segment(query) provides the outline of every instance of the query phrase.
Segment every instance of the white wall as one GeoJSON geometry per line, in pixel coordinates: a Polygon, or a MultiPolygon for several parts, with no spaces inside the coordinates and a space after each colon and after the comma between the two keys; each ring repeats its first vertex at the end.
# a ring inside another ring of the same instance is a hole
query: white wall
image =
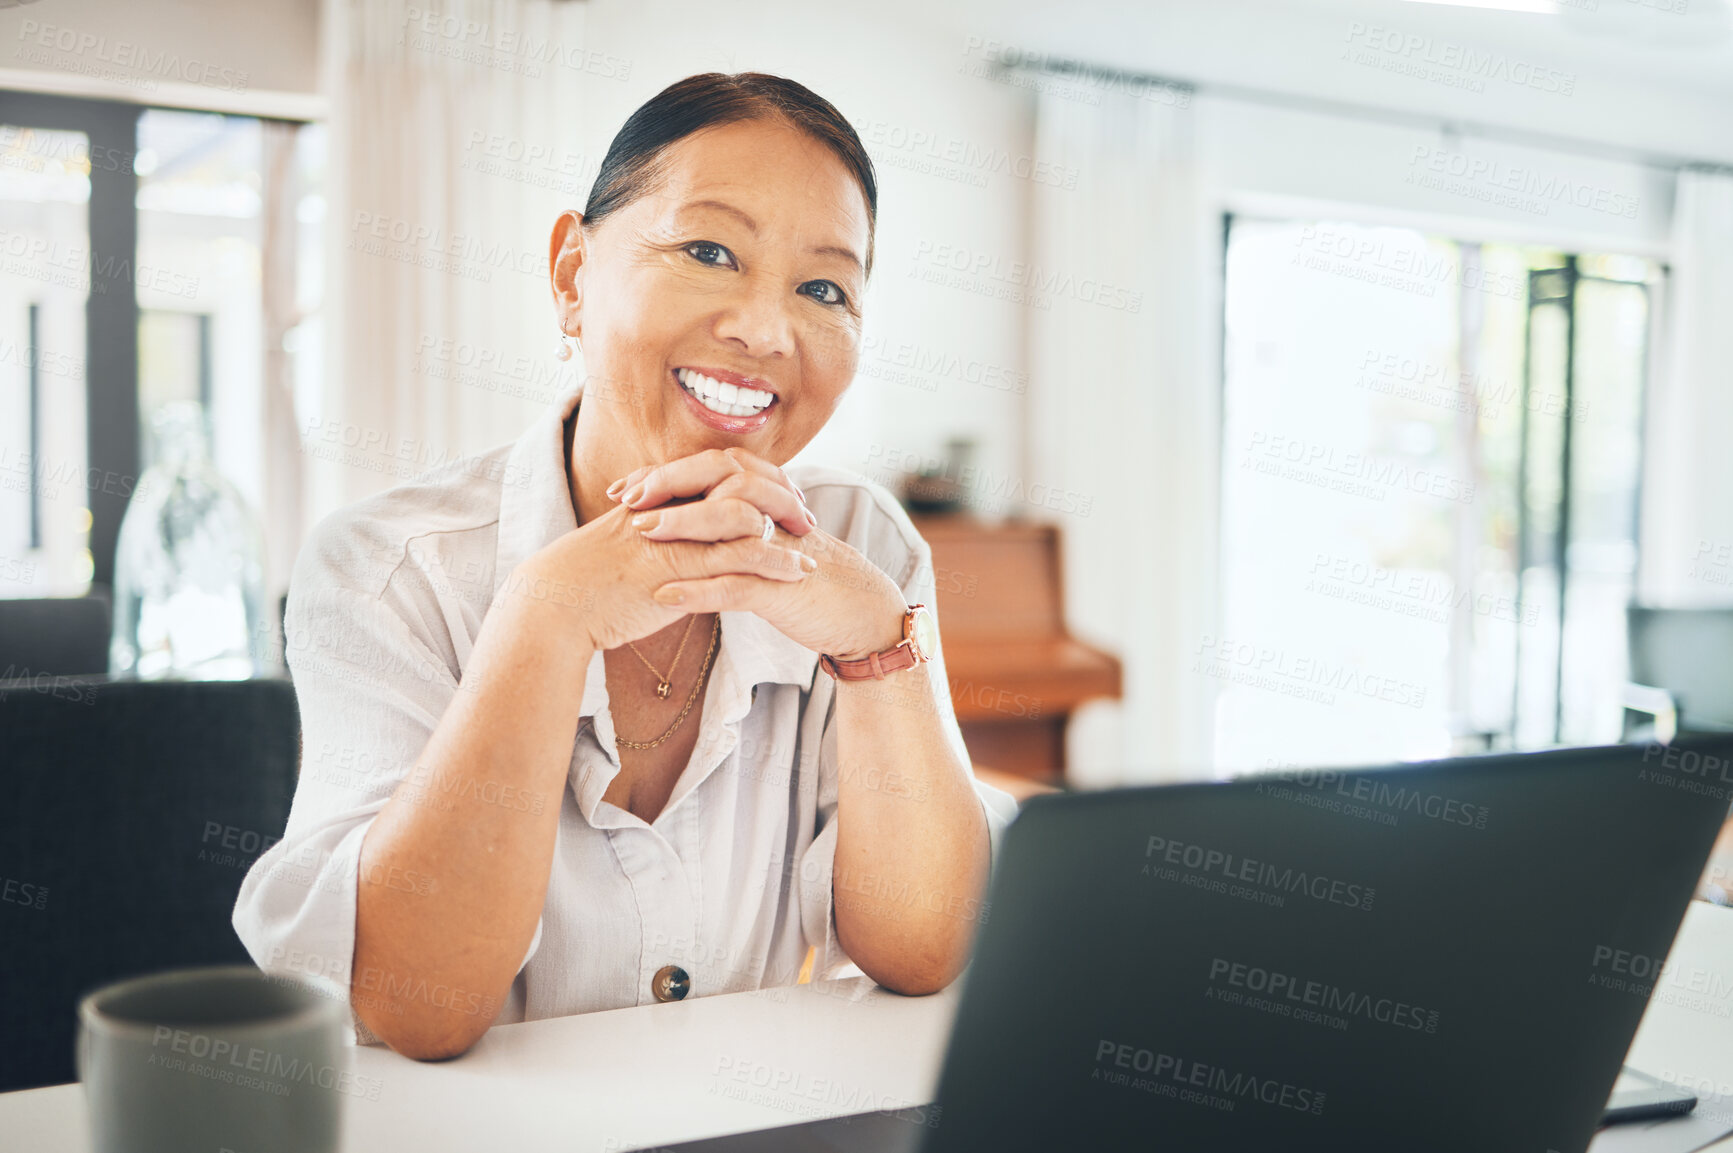
{"type": "Polygon", "coordinates": [[[791,76],[836,104],[865,139],[880,180],[876,259],[866,307],[866,349],[859,377],[832,422],[802,456],[884,477],[886,462],[934,458],[950,436],[971,436],[981,443],[978,463],[1000,475],[1021,467],[1021,398],[1014,386],[1026,369],[1020,304],[911,279],[947,247],[1013,262],[1025,252],[1026,165],[1033,132],[1027,92],[963,74],[954,36],[912,14],[913,6],[891,16],[879,7],[828,7],[820,20],[809,5],[785,1],[726,6],[700,0],[589,0],[591,43],[634,61],[631,83],[591,89],[590,134],[583,146],[598,156],[629,111],[667,84],[693,72],[760,70],[791,76]]]}
{"type": "Polygon", "coordinates": [[[1605,147],[1733,162],[1733,9],[1723,0],[1691,0],[1682,15],[1625,0],[1599,0],[1592,13],[1570,5],[1554,15],[1382,0],[1151,0],[1134,5],[1108,0],[1075,0],[1059,5],[1032,0],[953,0],[946,5],[954,30],[1018,46],[1174,78],[1279,93],[1294,101],[1327,101],[1367,108],[1378,114],[1410,114],[1568,137],[1605,147]],[[1429,76],[1414,75],[1403,66],[1459,58],[1465,50],[1504,60],[1503,74],[1529,80],[1537,69],[1546,70],[1536,87],[1493,78],[1476,87],[1479,76],[1463,68],[1431,67],[1429,76]],[[1361,64],[1349,50],[1365,51],[1374,28],[1420,45],[1414,52],[1374,51],[1374,64],[1361,64]]]}
{"type": "MultiPolygon", "coordinates": [[[[437,60],[406,57],[424,85],[395,140],[379,138],[376,123],[348,144],[338,125],[332,163],[386,171],[332,190],[333,269],[326,310],[332,322],[354,315],[346,300],[366,300],[379,265],[346,252],[357,213],[432,221],[542,259],[553,218],[562,208],[581,207],[607,144],[629,114],[667,84],[698,71],[758,69],[792,76],[836,103],[861,132],[880,172],[880,212],[860,374],[835,418],[803,456],[895,482],[895,464],[934,458],[952,436],[980,441],[979,465],[997,477],[1016,474],[1022,444],[1023,310],[1015,301],[911,278],[933,268],[931,254],[956,251],[1010,263],[1022,255],[1031,122],[1027,92],[958,72],[953,40],[938,30],[867,15],[837,15],[817,25],[806,8],[783,0],[724,9],[691,0],[592,0],[554,7],[559,39],[607,61],[593,71],[552,67],[541,77],[491,74],[443,52],[437,60]],[[497,135],[506,156],[489,156],[497,135]],[[523,163],[529,152],[552,161],[523,163]],[[445,80],[422,73],[437,65],[445,80]]],[[[515,436],[539,407],[535,401],[462,385],[415,367],[415,353],[431,335],[534,361],[538,376],[551,366],[556,334],[544,280],[527,276],[494,276],[465,308],[444,307],[463,287],[422,282],[410,352],[357,373],[361,345],[401,343],[402,333],[362,325],[331,339],[338,353],[318,418],[417,437],[447,456],[481,452],[515,436]]],[[[312,460],[309,523],[396,477],[312,460]]],[[[398,17],[368,25],[381,52],[395,52],[398,17]]],[[[366,90],[332,97],[339,112],[373,96],[366,90]]],[[[504,29],[511,5],[495,3],[504,29]]],[[[1001,512],[1005,502],[989,500],[984,511],[1001,512]]]]}
{"type": "MultiPolygon", "coordinates": [[[[872,141],[876,121],[930,133],[944,144],[1023,156],[1032,148],[1028,91],[974,74],[994,41],[1202,82],[1196,102],[1205,202],[1214,214],[1339,215],[1368,222],[1395,221],[1463,239],[1548,243],[1575,250],[1629,252],[1667,258],[1674,183],[1666,154],[1733,159],[1728,91],[1715,82],[1713,37],[1682,49],[1613,25],[1612,4],[1602,25],[1375,0],[1124,4],[959,1],[929,10],[905,3],[876,6],[870,15],[827,13],[822,28],[793,6],[655,4],[630,10],[610,0],[591,0],[593,38],[629,56],[656,55],[659,79],[706,67],[784,70],[832,97],[872,141]],[[1494,51],[1571,78],[1569,95],[1492,82],[1480,93],[1342,59],[1353,28],[1371,23],[1494,51]],[[1533,182],[1592,190],[1586,205],[1530,197],[1501,202],[1493,183],[1515,168],[1532,172],[1533,182]],[[1523,134],[1568,138],[1581,146],[1539,147],[1523,134]],[[1292,101],[1255,99],[1253,89],[1294,93],[1292,101]],[[1442,131],[1443,121],[1493,130],[1442,131]]],[[[885,345],[941,357],[948,351],[1026,372],[1025,308],[908,279],[910,258],[921,240],[1007,261],[1026,259],[1032,247],[1021,223],[1031,185],[998,177],[983,191],[958,182],[954,164],[926,177],[886,163],[885,148],[874,146],[884,180],[880,267],[871,301],[869,328],[885,345]]],[[[1017,396],[943,381],[930,393],[862,376],[848,405],[811,451],[851,467],[883,463],[885,447],[931,454],[952,431],[980,436],[987,468],[1026,471],[1026,416],[1017,396]]],[[[1142,737],[1120,724],[1116,705],[1086,709],[1071,738],[1073,763],[1104,768],[1140,765],[1142,737]]],[[[1092,565],[1089,577],[1073,572],[1071,613],[1086,634],[1102,599],[1129,601],[1148,594],[1111,566],[1092,565]]],[[[1136,666],[1143,658],[1138,637],[1091,635],[1136,666]]],[[[615,125],[631,104],[620,91],[613,110],[595,108],[598,132],[615,125]]],[[[1211,347],[1202,381],[1220,380],[1211,347]]],[[[1102,526],[1068,524],[1078,542],[1102,526]]],[[[1213,299],[1217,284],[1196,287],[1213,299]]]]}
{"type": "Polygon", "coordinates": [[[318,84],[318,20],[320,0],[27,0],[0,13],[0,68],[119,81],[120,90],[143,102],[157,102],[162,88],[190,84],[208,89],[215,97],[246,91],[315,92],[318,84]]]}
{"type": "MultiPolygon", "coordinates": [[[[1028,87],[989,78],[982,67],[995,42],[1203,83],[1196,103],[1206,202],[1219,211],[1281,215],[1340,213],[1363,221],[1396,220],[1467,239],[1543,241],[1577,249],[1668,255],[1675,156],[1733,164],[1733,55],[1724,0],[1691,0],[1689,20],[1641,12],[1618,0],[1556,18],[1380,0],[1150,0],[1135,7],[1105,0],[953,0],[941,5],[893,0],[866,8],[814,8],[786,0],[585,0],[584,47],[630,63],[628,78],[587,74],[523,135],[579,158],[587,178],[624,116],[667,83],[696,71],[761,69],[793,76],[834,101],[865,136],[882,178],[877,263],[867,305],[868,349],[849,399],[806,456],[881,476],[933,456],[954,434],[977,438],[984,474],[1013,477],[1027,470],[1027,308],[989,282],[966,288],[921,279],[951,259],[1000,265],[1027,259],[1031,181],[1066,174],[1033,172],[1033,98],[1028,87]],[[1493,81],[1478,91],[1381,66],[1405,61],[1387,52],[1368,65],[1353,56],[1371,26],[1487,52],[1570,78],[1569,93],[1493,81]],[[1430,188],[1422,178],[1461,165],[1497,164],[1605,191],[1598,206],[1497,204],[1485,182],[1430,188]],[[1582,148],[1535,146],[1536,134],[1579,141],[1582,148]],[[1247,99],[1253,90],[1290,97],[1247,99]]],[[[55,0],[0,12],[0,42],[15,45],[27,19],[204,56],[248,75],[251,86],[304,92],[316,87],[317,1],[55,0]]],[[[545,292],[518,276],[490,304],[490,316],[515,315],[501,339],[540,359],[552,348],[545,292]]],[[[477,452],[512,434],[533,405],[476,394],[448,425],[452,451],[477,452]]],[[[1121,760],[1132,743],[1104,705],[1080,726],[1073,750],[1084,761],[1121,760]]],[[[549,192],[525,218],[489,221],[490,236],[539,249],[553,210],[583,197],[549,192]]],[[[316,493],[312,519],[340,503],[336,487],[316,493]]],[[[1096,637],[1137,661],[1137,638],[1096,637]]],[[[77,67],[101,54],[88,48],[46,67],[77,67]]],[[[980,512],[1008,511],[990,491],[978,493],[980,512]]]]}
{"type": "MultiPolygon", "coordinates": [[[[1453,238],[1561,245],[1573,250],[1665,255],[1669,238],[1674,176],[1665,168],[1559,150],[1520,149],[1496,140],[1443,134],[1434,129],[1207,93],[1170,117],[1190,117],[1198,145],[1195,229],[1209,254],[1182,273],[1196,282],[1137,320],[1142,330],[1166,332],[1166,346],[1139,389],[1130,396],[1110,384],[1087,396],[1088,377],[1065,383],[1065,411],[1092,411],[1094,421],[1120,420],[1099,432],[1099,444],[1144,446],[1148,460],[1122,447],[1107,451],[1042,440],[1050,455],[1069,460],[1061,480],[1107,494],[1140,493],[1130,507],[1068,524],[1068,616],[1077,631],[1122,653],[1127,669],[1125,701],[1086,707],[1071,730],[1070,757],[1074,780],[1092,785],[1186,778],[1208,771],[1215,730],[1209,689],[1170,668],[1177,634],[1195,638],[1217,631],[1209,591],[1216,586],[1215,483],[1221,472],[1219,436],[1200,415],[1219,404],[1222,218],[1228,212],[1282,219],[1340,219],[1416,227],[1453,238]],[[1206,314],[1197,331],[1171,329],[1175,314],[1191,300],[1206,314]],[[1176,487],[1156,480],[1183,459],[1189,482],[1176,487]],[[1137,403],[1147,389],[1159,393],[1156,413],[1138,412],[1137,403]],[[1498,196],[1510,180],[1533,191],[1517,197],[1498,196]],[[1138,544],[1154,525],[1153,564],[1138,544]],[[1189,431],[1180,445],[1170,440],[1176,421],[1189,431]],[[1126,437],[1125,422],[1142,429],[1126,437]],[[1546,189],[1571,193],[1555,200],[1546,189]]],[[[1145,258],[1131,265],[1152,300],[1180,270],[1145,258]]],[[[1072,348],[1037,389],[1048,393],[1067,365],[1092,356],[1094,343],[1072,348]]],[[[1139,235],[1134,222],[1103,230],[1099,243],[1139,235]]],[[[1153,173],[1144,201],[1154,207],[1158,193],[1153,173]]],[[[1162,145],[1152,139],[1136,146],[1160,153],[1162,145]]],[[[1171,245],[1162,255],[1181,259],[1171,245]]]]}
{"type": "Polygon", "coordinates": [[[1615,251],[1664,257],[1670,244],[1674,171],[1634,161],[1512,144],[1506,141],[1205,95],[1199,102],[1200,132],[1215,197],[1224,208],[1255,214],[1340,211],[1361,222],[1398,221],[1461,239],[1547,244],[1578,250],[1615,251]]]}

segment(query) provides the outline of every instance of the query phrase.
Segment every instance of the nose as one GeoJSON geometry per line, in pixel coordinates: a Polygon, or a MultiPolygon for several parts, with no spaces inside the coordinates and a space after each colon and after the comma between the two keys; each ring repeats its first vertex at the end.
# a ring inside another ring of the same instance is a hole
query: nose
{"type": "Polygon", "coordinates": [[[715,334],[719,339],[733,344],[747,355],[755,358],[788,357],[795,353],[794,294],[781,285],[766,279],[742,277],[739,289],[730,295],[715,323],[715,334]]]}

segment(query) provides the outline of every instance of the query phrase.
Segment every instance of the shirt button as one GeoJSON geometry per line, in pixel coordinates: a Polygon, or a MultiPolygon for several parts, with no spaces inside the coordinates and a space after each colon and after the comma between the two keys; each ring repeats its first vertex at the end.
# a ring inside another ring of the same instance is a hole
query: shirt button
{"type": "Polygon", "coordinates": [[[686,971],[677,966],[669,965],[663,967],[656,972],[651,981],[651,991],[658,1002],[666,1002],[684,999],[690,988],[690,978],[686,971]]]}

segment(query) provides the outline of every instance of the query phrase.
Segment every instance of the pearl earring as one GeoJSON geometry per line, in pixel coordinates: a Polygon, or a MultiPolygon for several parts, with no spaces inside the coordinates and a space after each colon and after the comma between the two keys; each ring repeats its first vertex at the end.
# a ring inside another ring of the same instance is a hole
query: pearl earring
{"type": "Polygon", "coordinates": [[[559,338],[555,354],[557,359],[563,362],[570,360],[573,355],[572,338],[562,331],[559,338]]]}

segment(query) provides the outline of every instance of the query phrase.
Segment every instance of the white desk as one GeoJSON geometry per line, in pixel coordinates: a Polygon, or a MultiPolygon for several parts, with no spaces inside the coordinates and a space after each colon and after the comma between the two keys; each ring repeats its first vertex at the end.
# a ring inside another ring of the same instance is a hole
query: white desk
{"type": "MultiPolygon", "coordinates": [[[[926,998],[902,998],[857,978],[494,1027],[462,1058],[444,1063],[417,1063],[376,1045],[353,1049],[354,1073],[382,1081],[377,1101],[350,1097],[345,1102],[345,1149],[357,1153],[511,1150],[515,1153],[612,1151],[791,1123],[826,1116],[926,1103],[934,1092],[958,988],[926,998]]],[[[81,1087],[75,1084],[0,1094],[0,1148],[9,1153],[87,1153],[88,1133],[81,1087]]]]}
{"type": "MultiPolygon", "coordinates": [[[[1703,1100],[1698,1112],[1733,1131],[1733,994],[1733,909],[1693,900],[1627,1056],[1627,1065],[1692,1087],[1703,1100]],[[1710,1092],[1720,1096],[1718,1103],[1705,1100],[1710,1092]]],[[[1732,1135],[1709,1147],[1721,1153],[1733,1153],[1732,1135]]]]}
{"type": "MultiPolygon", "coordinates": [[[[861,978],[496,1027],[466,1057],[440,1064],[417,1064],[378,1046],[355,1049],[355,1072],[381,1081],[378,1100],[349,1099],[345,1114],[346,1148],[354,1153],[470,1153],[478,1149],[512,1149],[514,1153],[610,1151],[772,1126],[817,1117],[928,1102],[935,1092],[940,1060],[956,1002],[956,988],[929,998],[899,998],[861,978]]],[[[1733,1089],[1733,911],[1693,902],[1669,963],[1669,969],[1633,1043],[1629,1062],[1644,1069],[1733,1089]]],[[[88,1147],[83,1097],[76,1084],[0,1095],[0,1147],[11,1153],[85,1153],[88,1147]]],[[[1713,1147],[1733,1153],[1733,1137],[1713,1147]]]]}

